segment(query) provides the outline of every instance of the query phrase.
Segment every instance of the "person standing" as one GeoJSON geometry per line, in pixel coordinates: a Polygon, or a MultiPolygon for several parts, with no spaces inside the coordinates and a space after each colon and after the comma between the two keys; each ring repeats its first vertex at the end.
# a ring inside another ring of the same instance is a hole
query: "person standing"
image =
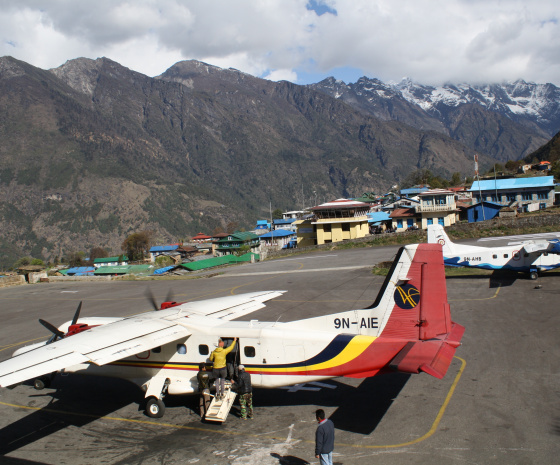
{"type": "Polygon", "coordinates": [[[205,363],[199,363],[199,371],[197,375],[198,387],[200,397],[199,400],[199,406],[201,419],[204,419],[205,414],[206,414],[211,402],[210,389],[211,380],[210,373],[207,369],[205,363]]]}
{"type": "Polygon", "coordinates": [[[238,365],[238,378],[236,382],[237,392],[239,394],[239,398],[241,409],[241,418],[244,420],[253,419],[252,391],[251,378],[250,374],[245,371],[245,367],[242,365],[238,365]]]}
{"type": "Polygon", "coordinates": [[[225,391],[225,379],[227,375],[226,360],[226,356],[235,346],[237,339],[236,337],[232,344],[228,347],[224,349],[224,342],[221,338],[218,343],[218,347],[210,354],[210,359],[213,363],[213,375],[216,379],[215,383],[216,389],[216,399],[222,399],[225,391]]]}
{"type": "Polygon", "coordinates": [[[325,411],[319,408],[315,413],[318,424],[317,431],[316,429],[315,454],[316,458],[320,459],[320,465],[333,465],[332,458],[332,453],[334,449],[334,425],[331,420],[325,418],[325,411]]]}

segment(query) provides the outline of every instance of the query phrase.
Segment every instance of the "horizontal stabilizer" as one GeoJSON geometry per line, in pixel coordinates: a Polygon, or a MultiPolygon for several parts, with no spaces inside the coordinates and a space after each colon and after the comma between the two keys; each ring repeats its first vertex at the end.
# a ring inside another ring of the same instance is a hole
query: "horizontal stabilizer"
{"type": "Polygon", "coordinates": [[[444,377],[451,363],[456,349],[459,345],[465,329],[463,326],[454,323],[451,331],[445,339],[435,339],[423,341],[410,341],[393,359],[389,364],[392,369],[399,372],[410,373],[418,373],[422,371],[439,379],[444,377]]]}

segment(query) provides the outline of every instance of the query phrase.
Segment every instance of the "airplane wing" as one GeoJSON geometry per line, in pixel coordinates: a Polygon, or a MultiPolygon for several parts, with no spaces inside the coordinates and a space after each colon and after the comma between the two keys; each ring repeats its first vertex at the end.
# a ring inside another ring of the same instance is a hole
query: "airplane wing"
{"type": "Polygon", "coordinates": [[[51,344],[41,346],[13,357],[0,364],[0,386],[5,387],[47,374],[74,365],[82,363],[94,363],[98,365],[103,365],[150,349],[179,339],[183,339],[192,334],[189,330],[175,321],[174,317],[180,312],[175,308],[158,312],[148,312],[93,328],[78,334],[62,339],[51,344]]]}
{"type": "Polygon", "coordinates": [[[257,292],[235,295],[207,300],[190,302],[180,305],[181,309],[200,316],[208,316],[228,321],[248,314],[265,307],[264,302],[282,295],[285,291],[265,291],[263,292],[257,292]]]}
{"type": "Polygon", "coordinates": [[[560,254],[560,239],[552,239],[554,240],[533,242],[534,241],[523,243],[523,249],[528,253],[551,253],[560,254]]]}
{"type": "Polygon", "coordinates": [[[97,365],[104,365],[189,336],[192,332],[187,328],[189,315],[205,316],[214,319],[231,320],[265,307],[264,302],[281,295],[285,291],[270,291],[235,295],[202,301],[190,302],[163,310],[144,313],[98,326],[47,345],[43,345],[15,356],[0,363],[0,387],[8,386],[71,366],[82,363],[93,363],[97,365]]]}

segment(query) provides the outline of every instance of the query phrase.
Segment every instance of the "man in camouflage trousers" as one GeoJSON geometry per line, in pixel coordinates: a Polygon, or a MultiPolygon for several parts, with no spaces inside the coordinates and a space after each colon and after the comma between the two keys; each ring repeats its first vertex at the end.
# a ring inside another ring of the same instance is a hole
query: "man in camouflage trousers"
{"type": "Polygon", "coordinates": [[[238,378],[236,383],[237,393],[239,394],[239,398],[241,407],[241,418],[244,420],[253,419],[252,391],[251,378],[250,374],[245,371],[245,367],[240,364],[238,368],[239,372],[238,378]]]}

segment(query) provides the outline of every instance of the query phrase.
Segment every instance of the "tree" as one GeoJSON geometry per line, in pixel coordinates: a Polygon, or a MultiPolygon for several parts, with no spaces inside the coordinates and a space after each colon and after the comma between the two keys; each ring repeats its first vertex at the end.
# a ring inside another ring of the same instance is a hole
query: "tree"
{"type": "Polygon", "coordinates": [[[175,264],[174,260],[170,257],[165,255],[161,255],[156,258],[155,262],[156,266],[161,267],[169,266],[175,264]]]}
{"type": "Polygon", "coordinates": [[[63,261],[67,263],[70,267],[79,267],[85,265],[85,253],[83,252],[77,252],[73,251],[75,252],[70,252],[65,258],[63,261]]]}
{"type": "Polygon", "coordinates": [[[32,261],[32,258],[27,256],[19,259],[13,264],[13,268],[16,269],[20,267],[30,265],[32,261]]]}
{"type": "Polygon", "coordinates": [[[223,228],[224,227],[218,226],[215,228],[214,229],[212,233],[212,236],[217,236],[215,235],[220,234],[225,232],[223,228]]]}
{"type": "Polygon", "coordinates": [[[120,247],[122,249],[131,261],[136,260],[142,260],[146,256],[148,256],[152,238],[154,233],[155,232],[146,230],[129,235],[120,247]]]}
{"type": "Polygon", "coordinates": [[[272,219],[282,219],[283,217],[283,212],[281,209],[277,208],[272,213],[272,219]]]}
{"type": "Polygon", "coordinates": [[[251,251],[251,246],[246,244],[241,246],[233,253],[237,256],[241,256],[251,251]]]}
{"type": "Polygon", "coordinates": [[[93,264],[95,259],[100,258],[105,258],[109,256],[107,251],[104,249],[100,247],[95,247],[91,249],[90,254],[90,262],[93,264]]]}
{"type": "Polygon", "coordinates": [[[453,174],[450,182],[451,186],[457,187],[458,186],[462,184],[462,181],[461,176],[459,172],[454,172],[453,174]]]}
{"type": "Polygon", "coordinates": [[[32,265],[44,266],[44,264],[43,260],[35,258],[36,259],[32,259],[31,264],[32,265]]]}
{"type": "Polygon", "coordinates": [[[238,229],[239,225],[240,224],[236,221],[231,221],[227,223],[226,228],[226,232],[229,234],[233,233],[238,229]]]}

